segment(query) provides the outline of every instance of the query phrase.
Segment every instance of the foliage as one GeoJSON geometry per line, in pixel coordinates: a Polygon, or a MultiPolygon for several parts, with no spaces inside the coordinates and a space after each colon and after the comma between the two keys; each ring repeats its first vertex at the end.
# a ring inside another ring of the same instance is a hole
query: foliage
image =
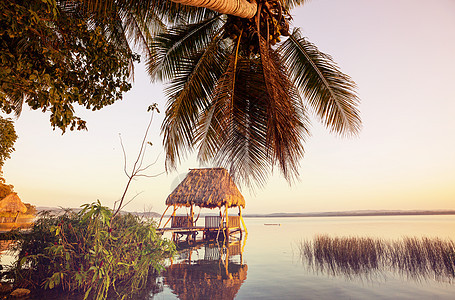
{"type": "Polygon", "coordinates": [[[133,62],[139,60],[139,56],[133,53],[133,48],[141,50],[146,59],[152,58],[149,46],[152,36],[165,29],[165,22],[171,22],[182,17],[191,18],[211,14],[205,10],[184,6],[167,1],[156,0],[144,1],[120,0],[101,1],[95,0],[13,0],[0,2],[0,109],[7,113],[20,114],[24,103],[34,110],[50,111],[50,124],[63,130],[86,129],[86,122],[74,113],[78,105],[95,111],[122,99],[122,94],[132,88],[127,79],[133,78],[133,62]]]}
{"type": "Polygon", "coordinates": [[[37,211],[36,206],[33,205],[29,203],[23,203],[27,208],[27,210],[25,214],[32,215],[36,215],[37,213],[37,211]]]}
{"type": "Polygon", "coordinates": [[[1,169],[6,159],[10,158],[11,153],[15,150],[13,146],[17,139],[17,135],[15,131],[13,121],[9,118],[4,118],[0,116],[0,176],[1,174],[1,169]]]}
{"type": "Polygon", "coordinates": [[[150,76],[155,79],[169,81],[166,91],[168,98],[168,106],[162,130],[166,152],[166,167],[172,169],[189,152],[196,148],[201,163],[211,163],[228,168],[236,181],[250,186],[254,183],[263,184],[274,166],[278,166],[286,179],[290,182],[298,176],[299,161],[304,155],[303,143],[309,132],[307,113],[308,107],[333,132],[342,135],[357,134],[361,124],[358,108],[359,101],[355,91],[355,84],[346,74],[342,73],[330,56],[323,53],[314,45],[301,36],[299,30],[290,31],[289,26],[291,15],[287,10],[306,1],[288,0],[258,0],[258,13],[254,18],[248,19],[216,13],[191,19],[181,18],[165,32],[157,35],[151,46],[152,59],[148,63],[150,76]]]}
{"type": "Polygon", "coordinates": [[[9,185],[5,183],[5,179],[1,177],[0,178],[0,200],[4,198],[13,192],[14,187],[13,185],[9,185]]]}
{"type": "Polygon", "coordinates": [[[14,186],[7,184],[5,180],[2,176],[2,167],[6,159],[10,158],[11,153],[15,150],[13,146],[17,139],[17,135],[15,131],[13,121],[8,118],[4,118],[0,116],[0,200],[4,198],[14,191],[14,186]]]}
{"type": "Polygon", "coordinates": [[[78,105],[88,109],[97,110],[122,98],[122,94],[131,88],[129,81],[131,61],[137,58],[125,44],[110,42],[106,28],[94,21],[78,1],[34,0],[0,1],[0,107],[3,112],[20,114],[24,102],[33,110],[50,111],[50,124],[64,131],[68,128],[81,130],[86,128],[86,122],[75,114],[75,110],[78,105]]]}
{"type": "Polygon", "coordinates": [[[175,248],[173,243],[158,236],[155,231],[155,226],[153,222],[142,221],[137,217],[130,214],[117,216],[112,219],[112,211],[98,203],[86,204],[78,214],[68,210],[61,216],[52,216],[47,213],[42,215],[35,223],[30,234],[21,235],[17,246],[20,251],[17,261],[12,270],[16,281],[24,286],[31,287],[43,286],[49,289],[59,287],[67,291],[83,291],[86,298],[105,299],[113,293],[125,298],[139,292],[148,281],[150,274],[161,271],[163,267],[163,259],[174,254],[175,248]]]}

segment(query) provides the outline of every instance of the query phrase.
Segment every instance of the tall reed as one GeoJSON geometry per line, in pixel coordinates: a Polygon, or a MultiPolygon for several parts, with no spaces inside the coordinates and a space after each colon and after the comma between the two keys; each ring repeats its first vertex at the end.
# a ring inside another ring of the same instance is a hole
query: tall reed
{"type": "Polygon", "coordinates": [[[364,276],[384,271],[398,272],[402,275],[417,279],[433,278],[437,280],[448,281],[455,280],[455,243],[449,239],[422,237],[403,237],[397,240],[385,240],[377,238],[363,237],[331,237],[327,235],[320,235],[311,240],[303,241],[298,245],[301,259],[317,271],[329,273],[333,275],[344,275],[350,277],[354,275],[364,276]]]}

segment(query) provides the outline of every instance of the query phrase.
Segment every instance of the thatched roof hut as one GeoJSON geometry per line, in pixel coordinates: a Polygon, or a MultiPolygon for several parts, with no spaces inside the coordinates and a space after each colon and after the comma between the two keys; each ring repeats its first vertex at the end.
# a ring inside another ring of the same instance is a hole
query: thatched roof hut
{"type": "Polygon", "coordinates": [[[27,211],[27,208],[22,202],[17,194],[18,193],[12,193],[10,194],[0,201],[0,212],[11,212],[15,213],[19,212],[24,213],[27,211]]]}
{"type": "Polygon", "coordinates": [[[183,207],[181,206],[189,207],[193,205],[206,208],[220,208],[224,206],[229,207],[245,207],[245,200],[230,176],[227,170],[223,168],[207,168],[203,169],[191,169],[187,176],[185,178],[166,199],[166,205],[169,206],[183,207]]]}

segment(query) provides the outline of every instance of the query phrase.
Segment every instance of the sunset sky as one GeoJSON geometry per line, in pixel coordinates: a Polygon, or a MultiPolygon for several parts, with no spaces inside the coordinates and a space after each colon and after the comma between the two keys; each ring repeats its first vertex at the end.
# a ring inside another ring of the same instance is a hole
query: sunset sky
{"type": "MultiPolygon", "coordinates": [[[[242,191],[246,200],[246,213],[341,211],[372,209],[455,209],[455,1],[392,0],[378,1],[350,0],[343,1],[315,0],[292,11],[294,26],[302,28],[302,33],[322,51],[332,56],[343,72],[349,74],[357,84],[363,128],[357,138],[341,138],[329,133],[316,118],[312,119],[311,136],[305,144],[305,158],[301,161],[300,180],[291,186],[276,171],[264,189],[252,192],[243,186],[242,191]]],[[[15,124],[19,138],[15,145],[16,150],[4,165],[4,176],[24,201],[39,206],[78,207],[82,204],[99,200],[108,207],[120,198],[127,180],[123,172],[123,156],[119,140],[120,132],[126,150],[129,170],[134,161],[150,115],[146,110],[151,103],[157,102],[162,113],[155,116],[149,139],[154,145],[147,150],[146,162],[158,161],[147,174],[157,174],[164,171],[164,155],[160,130],[166,104],[162,84],[151,84],[141,64],[136,70],[134,86],[122,101],[96,112],[80,110],[79,114],[87,121],[89,131],[62,133],[51,128],[48,115],[37,111],[25,110],[15,124]]],[[[161,175],[155,178],[139,178],[131,187],[128,199],[140,193],[125,209],[131,211],[163,211],[165,199],[188,169],[199,167],[194,157],[189,157],[175,172],[161,175]]]]}

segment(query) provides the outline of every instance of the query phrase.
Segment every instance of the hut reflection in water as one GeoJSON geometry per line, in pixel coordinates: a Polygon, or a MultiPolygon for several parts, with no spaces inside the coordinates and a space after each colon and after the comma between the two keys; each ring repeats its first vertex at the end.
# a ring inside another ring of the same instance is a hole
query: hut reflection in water
{"type": "Polygon", "coordinates": [[[234,299],[244,281],[247,279],[247,265],[243,263],[242,251],[245,241],[240,240],[227,244],[207,243],[188,248],[180,251],[179,261],[171,263],[164,273],[164,284],[167,285],[178,298],[183,300],[192,299],[234,299]]]}

